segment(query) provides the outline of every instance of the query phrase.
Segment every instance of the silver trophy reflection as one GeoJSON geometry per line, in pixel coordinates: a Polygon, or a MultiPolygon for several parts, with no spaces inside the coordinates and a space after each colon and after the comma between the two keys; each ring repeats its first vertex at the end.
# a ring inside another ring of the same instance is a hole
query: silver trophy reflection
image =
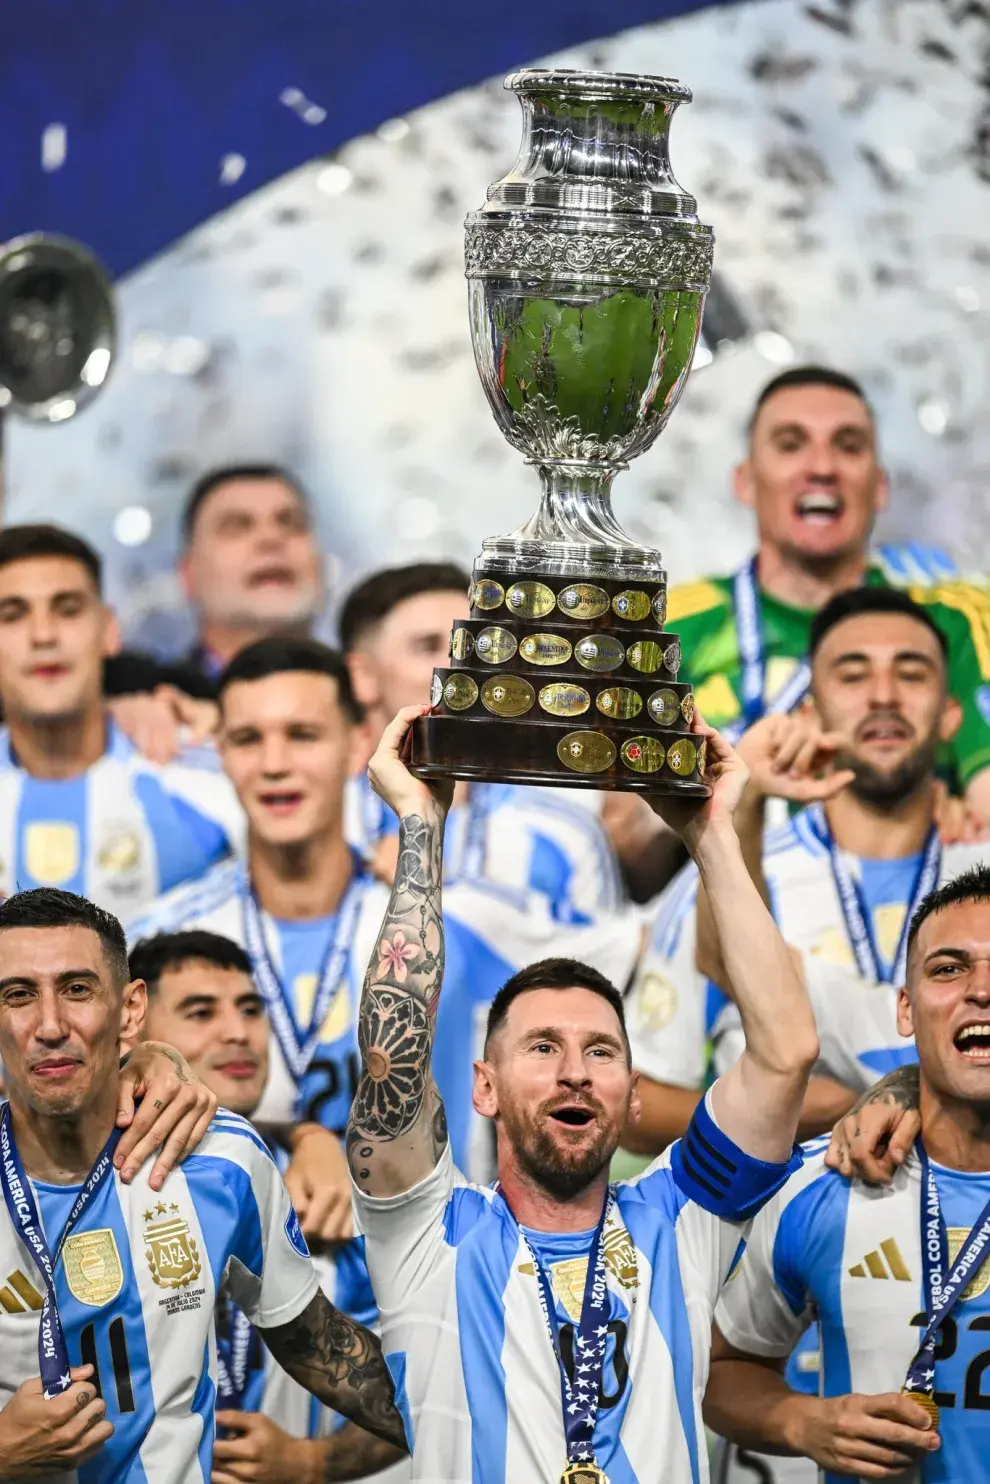
{"type": "Polygon", "coordinates": [[[410,764],[421,774],[591,787],[702,792],[705,750],[688,735],[694,708],[690,687],[676,682],[681,652],[675,635],[665,633],[666,579],[659,551],[635,543],[617,523],[609,502],[612,479],[659,436],[680,396],[693,360],[712,266],[713,232],[697,220],[695,200],[678,185],[669,165],[669,129],[674,110],[692,94],[672,79],[561,70],[526,70],[505,80],[523,105],[524,129],[518,160],[465,225],[471,336],[482,382],[502,433],[538,470],[543,493],[537,513],[514,533],[485,540],[474,570],[471,617],[452,631],[451,667],[435,672],[431,715],[415,723],[410,744],[410,764]]]}

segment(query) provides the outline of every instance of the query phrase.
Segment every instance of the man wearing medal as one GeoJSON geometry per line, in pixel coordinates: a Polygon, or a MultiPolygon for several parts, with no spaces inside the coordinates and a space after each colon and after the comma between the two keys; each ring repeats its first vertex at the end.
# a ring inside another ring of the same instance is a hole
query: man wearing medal
{"type": "MultiPolygon", "coordinates": [[[[485,881],[516,893],[539,892],[548,899],[553,914],[560,922],[585,923],[621,908],[625,894],[614,850],[600,816],[600,796],[590,791],[540,788],[490,783],[458,784],[445,838],[445,881],[485,881]]],[[[452,624],[469,616],[469,575],[451,563],[421,562],[374,572],[353,588],[343,603],[339,620],[341,643],[374,745],[401,707],[426,700],[430,693],[434,666],[447,662],[452,624]]],[[[396,857],[398,820],[373,790],[363,769],[348,786],[347,836],[380,877],[390,884],[396,857]]],[[[490,695],[488,704],[513,716],[513,697],[490,695]]]]}
{"type": "Polygon", "coordinates": [[[45,889],[18,894],[0,907],[0,1045],[9,1099],[0,1112],[0,1262],[4,1344],[0,1348],[0,1471],[8,1480],[50,1475],[70,1484],[84,1460],[89,1480],[139,1483],[151,1472],[165,1484],[201,1484],[209,1474],[217,1375],[211,1338],[216,1288],[224,1282],[281,1364],[318,1399],[402,1447],[404,1431],[377,1338],[332,1306],[321,1292],[284,1185],[267,1152],[247,1122],[220,1109],[191,1159],[156,1191],[149,1158],[126,1186],[115,1170],[120,1048],[139,1036],[146,1006],[145,985],[129,978],[124,936],[118,921],[81,897],[45,889]]]}
{"type": "MultiPolygon", "coordinates": [[[[811,1082],[801,1125],[806,1136],[830,1128],[862,1091],[914,1053],[899,1040],[895,1023],[896,989],[903,980],[908,923],[915,906],[937,884],[990,857],[990,845],[981,841],[941,843],[935,823],[935,755],[959,728],[959,703],[948,693],[945,638],[932,621],[931,612],[900,591],[865,588],[839,594],[814,619],[810,643],[814,715],[764,718],[738,744],[752,777],[735,819],[744,850],[787,941],[800,952],[806,985],[816,1011],[823,1066],[811,1082]],[[764,836],[765,799],[776,794],[806,803],[787,825],[764,836]],[[815,771],[822,756],[837,761],[829,786],[846,783],[833,797],[816,788],[815,771]]],[[[629,1015],[634,1061],[642,1076],[643,1118],[628,1134],[631,1149],[653,1155],[684,1130],[703,1087],[710,1053],[717,1073],[732,1064],[742,1047],[740,1019],[725,994],[725,977],[697,906],[697,873],[689,866],[668,890],[657,915],[652,943],[630,995],[629,1015]],[[674,1009],[659,1024],[653,1008],[658,980],[670,985],[674,1009]]]]}
{"type": "MultiPolygon", "coordinates": [[[[366,757],[366,738],[342,658],[312,639],[271,638],[241,651],[220,679],[221,755],[249,820],[247,863],[225,863],[197,882],[168,895],[131,927],[131,941],[195,926],[219,933],[246,948],[272,1024],[269,1080],[255,1119],[263,1126],[315,1121],[342,1135],[358,1076],[357,1009],[362,968],[375,947],[389,890],[367,874],[344,836],[345,783],[366,757]]],[[[539,895],[508,893],[461,881],[449,890],[449,996],[441,1040],[444,1086],[450,1110],[451,1135],[460,1160],[470,1168],[490,1168],[491,1152],[471,1108],[471,1061],[487,1004],[514,968],[558,944],[594,963],[613,964],[622,983],[632,975],[643,941],[640,922],[617,915],[586,926],[559,923],[539,895]]],[[[350,1188],[341,1153],[335,1203],[310,1217],[290,1167],[287,1177],[307,1235],[337,1241],[350,1235],[350,1188]]],[[[414,947],[391,943],[387,949],[400,969],[414,947]]]]}
{"type": "MultiPolygon", "coordinates": [[[[215,1448],[213,1484],[232,1484],[261,1477],[269,1484],[304,1484],[309,1479],[355,1478],[373,1474],[391,1484],[408,1477],[408,1459],[398,1463],[396,1448],[322,1407],[274,1361],[242,1309],[224,1291],[217,1304],[218,1440],[215,1448]]],[[[130,977],[145,982],[149,1003],[143,1034],[173,1046],[226,1110],[251,1119],[261,1098],[268,1072],[269,1029],[263,1000],[251,978],[251,964],[243,949],[216,934],[197,930],[157,936],[138,945],[129,955],[130,977]]],[[[341,1309],[364,1322],[373,1323],[377,1316],[366,1267],[326,1249],[312,1258],[324,1293],[341,1309]]],[[[311,1124],[303,1143],[311,1164],[317,1168],[332,1134],[311,1124]]],[[[282,1158],[278,1146],[270,1146],[277,1163],[282,1158]]]]}
{"type": "Polygon", "coordinates": [[[990,1328],[990,1120],[990,869],[981,866],[940,887],[923,901],[912,919],[906,981],[897,998],[900,1034],[916,1039],[920,1082],[920,1136],[886,1187],[850,1180],[825,1164],[824,1142],[809,1148],[805,1163],[758,1216],[739,1269],[719,1304],[706,1412],[709,1423],[744,1446],[811,1457],[828,1478],[905,1476],[933,1484],[965,1484],[985,1476],[990,1434],[990,1355],[984,1339],[990,1328]],[[785,1358],[811,1315],[817,1315],[823,1338],[823,1397],[793,1393],[781,1374],[785,1358]]]}
{"type": "Polygon", "coordinates": [[[658,1479],[681,1484],[708,1478],[699,1402],[707,1371],[711,1313],[751,1216],[795,1166],[791,1140],[817,1045],[809,1006],[786,948],[747,873],[730,819],[747,777],[733,750],[696,716],[693,728],[708,740],[713,794],[706,801],[655,801],[692,851],[706,880],[747,1025],[747,1052],[699,1107],[685,1140],[636,1180],[609,1185],[608,1168],[625,1122],[639,1111],[620,994],[600,972],[572,959],[544,959],[510,977],[490,1007],[485,1046],[474,1067],[475,1108],[496,1127],[499,1179],[491,1188],[468,1183],[454,1167],[441,1098],[430,1069],[435,1018],[444,1014],[445,922],[441,906],[443,827],[453,785],[415,779],[400,760],[405,733],[423,707],[409,707],[389,727],[370,766],[371,781],[401,819],[399,857],[391,899],[366,976],[361,1007],[362,1073],[346,1138],[357,1210],[382,1319],[385,1350],[403,1356],[402,1398],[413,1420],[413,1477],[463,1484],[612,1484],[658,1479]],[[389,946],[410,945],[400,967],[389,946]]]}
{"type": "Polygon", "coordinates": [[[759,539],[758,552],[731,577],[706,578],[671,589],[666,622],[677,629],[691,666],[697,701],[704,714],[736,735],[768,712],[783,714],[800,702],[810,679],[806,661],[812,616],[835,594],[862,585],[873,588],[903,587],[924,606],[949,639],[950,687],[961,707],[961,722],[944,758],[975,815],[990,822],[990,645],[988,639],[990,600],[985,590],[955,579],[950,565],[938,555],[910,546],[871,558],[869,544],[875,520],[887,501],[887,478],[879,463],[873,412],[856,380],[823,367],[793,367],[775,378],[761,391],[750,423],[747,455],[733,475],[736,498],[755,513],[759,539]]]}

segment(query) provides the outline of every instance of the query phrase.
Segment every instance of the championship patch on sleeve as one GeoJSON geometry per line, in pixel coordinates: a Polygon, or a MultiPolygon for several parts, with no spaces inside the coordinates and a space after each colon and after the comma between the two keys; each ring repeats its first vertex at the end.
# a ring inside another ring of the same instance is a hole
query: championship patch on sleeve
{"type": "Polygon", "coordinates": [[[309,1257],[310,1253],[297,1216],[294,1208],[290,1208],[285,1224],[285,1233],[292,1247],[303,1257],[309,1257]]]}

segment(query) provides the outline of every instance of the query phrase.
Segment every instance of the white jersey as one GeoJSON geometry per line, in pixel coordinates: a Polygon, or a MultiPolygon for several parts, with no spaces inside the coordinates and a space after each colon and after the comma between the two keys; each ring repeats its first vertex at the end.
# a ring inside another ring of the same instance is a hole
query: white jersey
{"type": "MultiPolygon", "coordinates": [[[[392,1373],[400,1378],[397,1400],[411,1434],[414,1479],[459,1484],[546,1484],[559,1478],[566,1460],[559,1367],[543,1314],[529,1240],[561,1251],[545,1258],[556,1300],[562,1354],[573,1356],[593,1233],[523,1235],[499,1190],[467,1183],[454,1166],[448,1145],[433,1173],[403,1195],[374,1199],[355,1189],[355,1204],[382,1318],[382,1340],[392,1373]]],[[[606,1355],[593,1441],[596,1460],[615,1484],[694,1484],[709,1478],[701,1404],[708,1368],[712,1311],[746,1229],[739,1213],[766,1198],[772,1168],[750,1160],[719,1132],[704,1102],[688,1135],[638,1178],[618,1184],[612,1218],[603,1235],[610,1314],[606,1355]],[[749,1189],[747,1197],[722,1198],[690,1177],[701,1127],[708,1142],[719,1140],[719,1155],[749,1189]]]]}
{"type": "MultiPolygon", "coordinates": [[[[518,969],[550,955],[566,955],[592,964],[622,989],[630,978],[641,948],[642,918],[635,912],[606,916],[587,926],[557,922],[543,897],[532,893],[522,906],[510,892],[462,883],[444,889],[445,969],[434,1056],[434,1072],[447,1107],[450,1136],[461,1166],[485,1178],[489,1174],[493,1155],[489,1124],[474,1115],[471,1098],[472,1061],[480,1052],[488,1006],[501,985],[518,969]]],[[[333,998],[328,1005],[313,1059],[297,1086],[274,1030],[271,1036],[268,1084],[255,1116],[259,1124],[285,1124],[302,1115],[342,1132],[359,1076],[357,1025],[361,985],[377,945],[390,889],[368,877],[359,877],[361,904],[333,998]]],[[[215,868],[202,880],[170,894],[130,927],[131,942],[160,933],[196,927],[217,932],[246,947],[245,902],[251,888],[244,865],[231,861],[215,868]]],[[[318,983],[338,926],[336,919],[288,923],[260,913],[267,954],[297,1025],[309,1024],[318,983]]],[[[265,991],[265,979],[255,970],[260,990],[265,991]]]]}
{"type": "MultiPolygon", "coordinates": [[[[66,1242],[56,1270],[57,1302],[72,1365],[94,1363],[114,1435],[81,1471],[47,1476],[63,1484],[210,1484],[217,1374],[214,1316],[217,1288],[224,1283],[256,1327],[274,1327],[298,1317],[316,1293],[318,1282],[284,1184],[263,1143],[246,1121],[221,1108],[194,1155],[170,1175],[161,1193],[148,1185],[153,1160],[147,1161],[129,1186],[115,1174],[101,1185],[66,1242]]],[[[38,1346],[42,1285],[31,1251],[15,1231],[4,1203],[0,1205],[0,1406],[5,1405],[21,1382],[39,1372],[38,1346]]],[[[52,1187],[32,1181],[50,1248],[54,1248],[79,1187],[52,1187]]]]}
{"type": "Polygon", "coordinates": [[[34,778],[16,764],[7,728],[0,728],[0,896],[35,887],[58,887],[87,897],[126,922],[161,893],[201,875],[215,862],[243,847],[243,813],[228,778],[212,769],[180,761],[162,766],[145,759],[113,723],[109,723],[107,752],[79,777],[56,780],[34,778]]]}
{"type": "MultiPolygon", "coordinates": [[[[764,869],[776,920],[786,941],[803,953],[809,990],[816,1012],[823,1049],[821,1069],[857,1088],[869,1086],[887,1072],[915,1057],[913,1046],[899,1038],[889,1012],[893,1001],[888,987],[859,978],[828,851],[809,824],[806,810],[765,838],[764,869]],[[828,1005],[830,986],[838,986],[843,1014],[828,1005]],[[854,1013],[856,985],[864,996],[854,1013]]],[[[692,863],[682,870],[659,899],[650,949],[642,962],[626,1006],[635,1067],[656,1081],[690,1089],[703,1088],[712,1057],[716,1076],[736,1062],[744,1044],[738,1010],[695,968],[697,871],[692,863]]],[[[888,862],[876,901],[870,901],[874,939],[887,961],[893,961],[904,923],[912,862],[888,862]]],[[[990,845],[945,845],[941,851],[940,883],[990,858],[990,845]]],[[[848,866],[862,880],[868,864],[846,855],[848,866]]]]}
{"type": "MultiPolygon", "coordinates": [[[[621,908],[625,895],[613,847],[597,811],[577,802],[573,795],[582,791],[488,783],[472,784],[466,803],[456,803],[449,812],[444,845],[444,884],[463,882],[492,886],[512,893],[521,904],[532,892],[540,892],[549,902],[552,915],[561,922],[584,923],[621,908]]],[[[398,818],[371,789],[366,773],[349,780],[345,811],[345,828],[349,842],[369,862],[381,838],[397,833],[398,818]]]]}
{"type": "MultiPolygon", "coordinates": [[[[887,1188],[847,1181],[824,1165],[825,1139],[807,1145],[807,1160],[757,1216],[737,1271],[719,1299],[715,1322],[733,1347],[761,1357],[786,1357],[813,1317],[821,1329],[823,1395],[900,1392],[920,1338],[925,1306],[922,1254],[920,1160],[912,1154],[887,1188]]],[[[940,1408],[941,1449],[900,1479],[935,1484],[969,1484],[985,1476],[990,1437],[990,1355],[985,1342],[990,1323],[990,1262],[978,1270],[946,1324],[935,1357],[935,1389],[940,1408]]],[[[990,1198],[990,1174],[965,1174],[935,1166],[934,1172],[953,1260],[990,1198]]],[[[840,1475],[826,1474],[830,1484],[839,1484],[840,1475]]]]}

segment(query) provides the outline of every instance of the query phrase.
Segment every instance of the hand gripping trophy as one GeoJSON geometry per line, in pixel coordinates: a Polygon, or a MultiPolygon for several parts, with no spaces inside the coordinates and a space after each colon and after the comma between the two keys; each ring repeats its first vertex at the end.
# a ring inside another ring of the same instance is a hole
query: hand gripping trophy
{"type": "Polygon", "coordinates": [[[677,682],[681,655],[676,635],[665,632],[666,580],[659,551],[636,545],[620,528],[609,505],[612,478],[661,433],[682,391],[694,356],[712,264],[713,236],[670,171],[669,132],[673,111],[692,94],[670,78],[560,70],[525,70],[507,78],[525,113],[522,147],[512,171],[489,189],[487,204],[466,219],[466,260],[472,341],[481,379],[500,429],[539,471],[543,494],[537,514],[511,535],[487,539],[474,568],[470,618],[453,627],[449,668],[435,670],[431,712],[412,727],[409,763],[419,775],[704,794],[704,745],[689,734],[694,702],[690,686],[677,682]]]}

